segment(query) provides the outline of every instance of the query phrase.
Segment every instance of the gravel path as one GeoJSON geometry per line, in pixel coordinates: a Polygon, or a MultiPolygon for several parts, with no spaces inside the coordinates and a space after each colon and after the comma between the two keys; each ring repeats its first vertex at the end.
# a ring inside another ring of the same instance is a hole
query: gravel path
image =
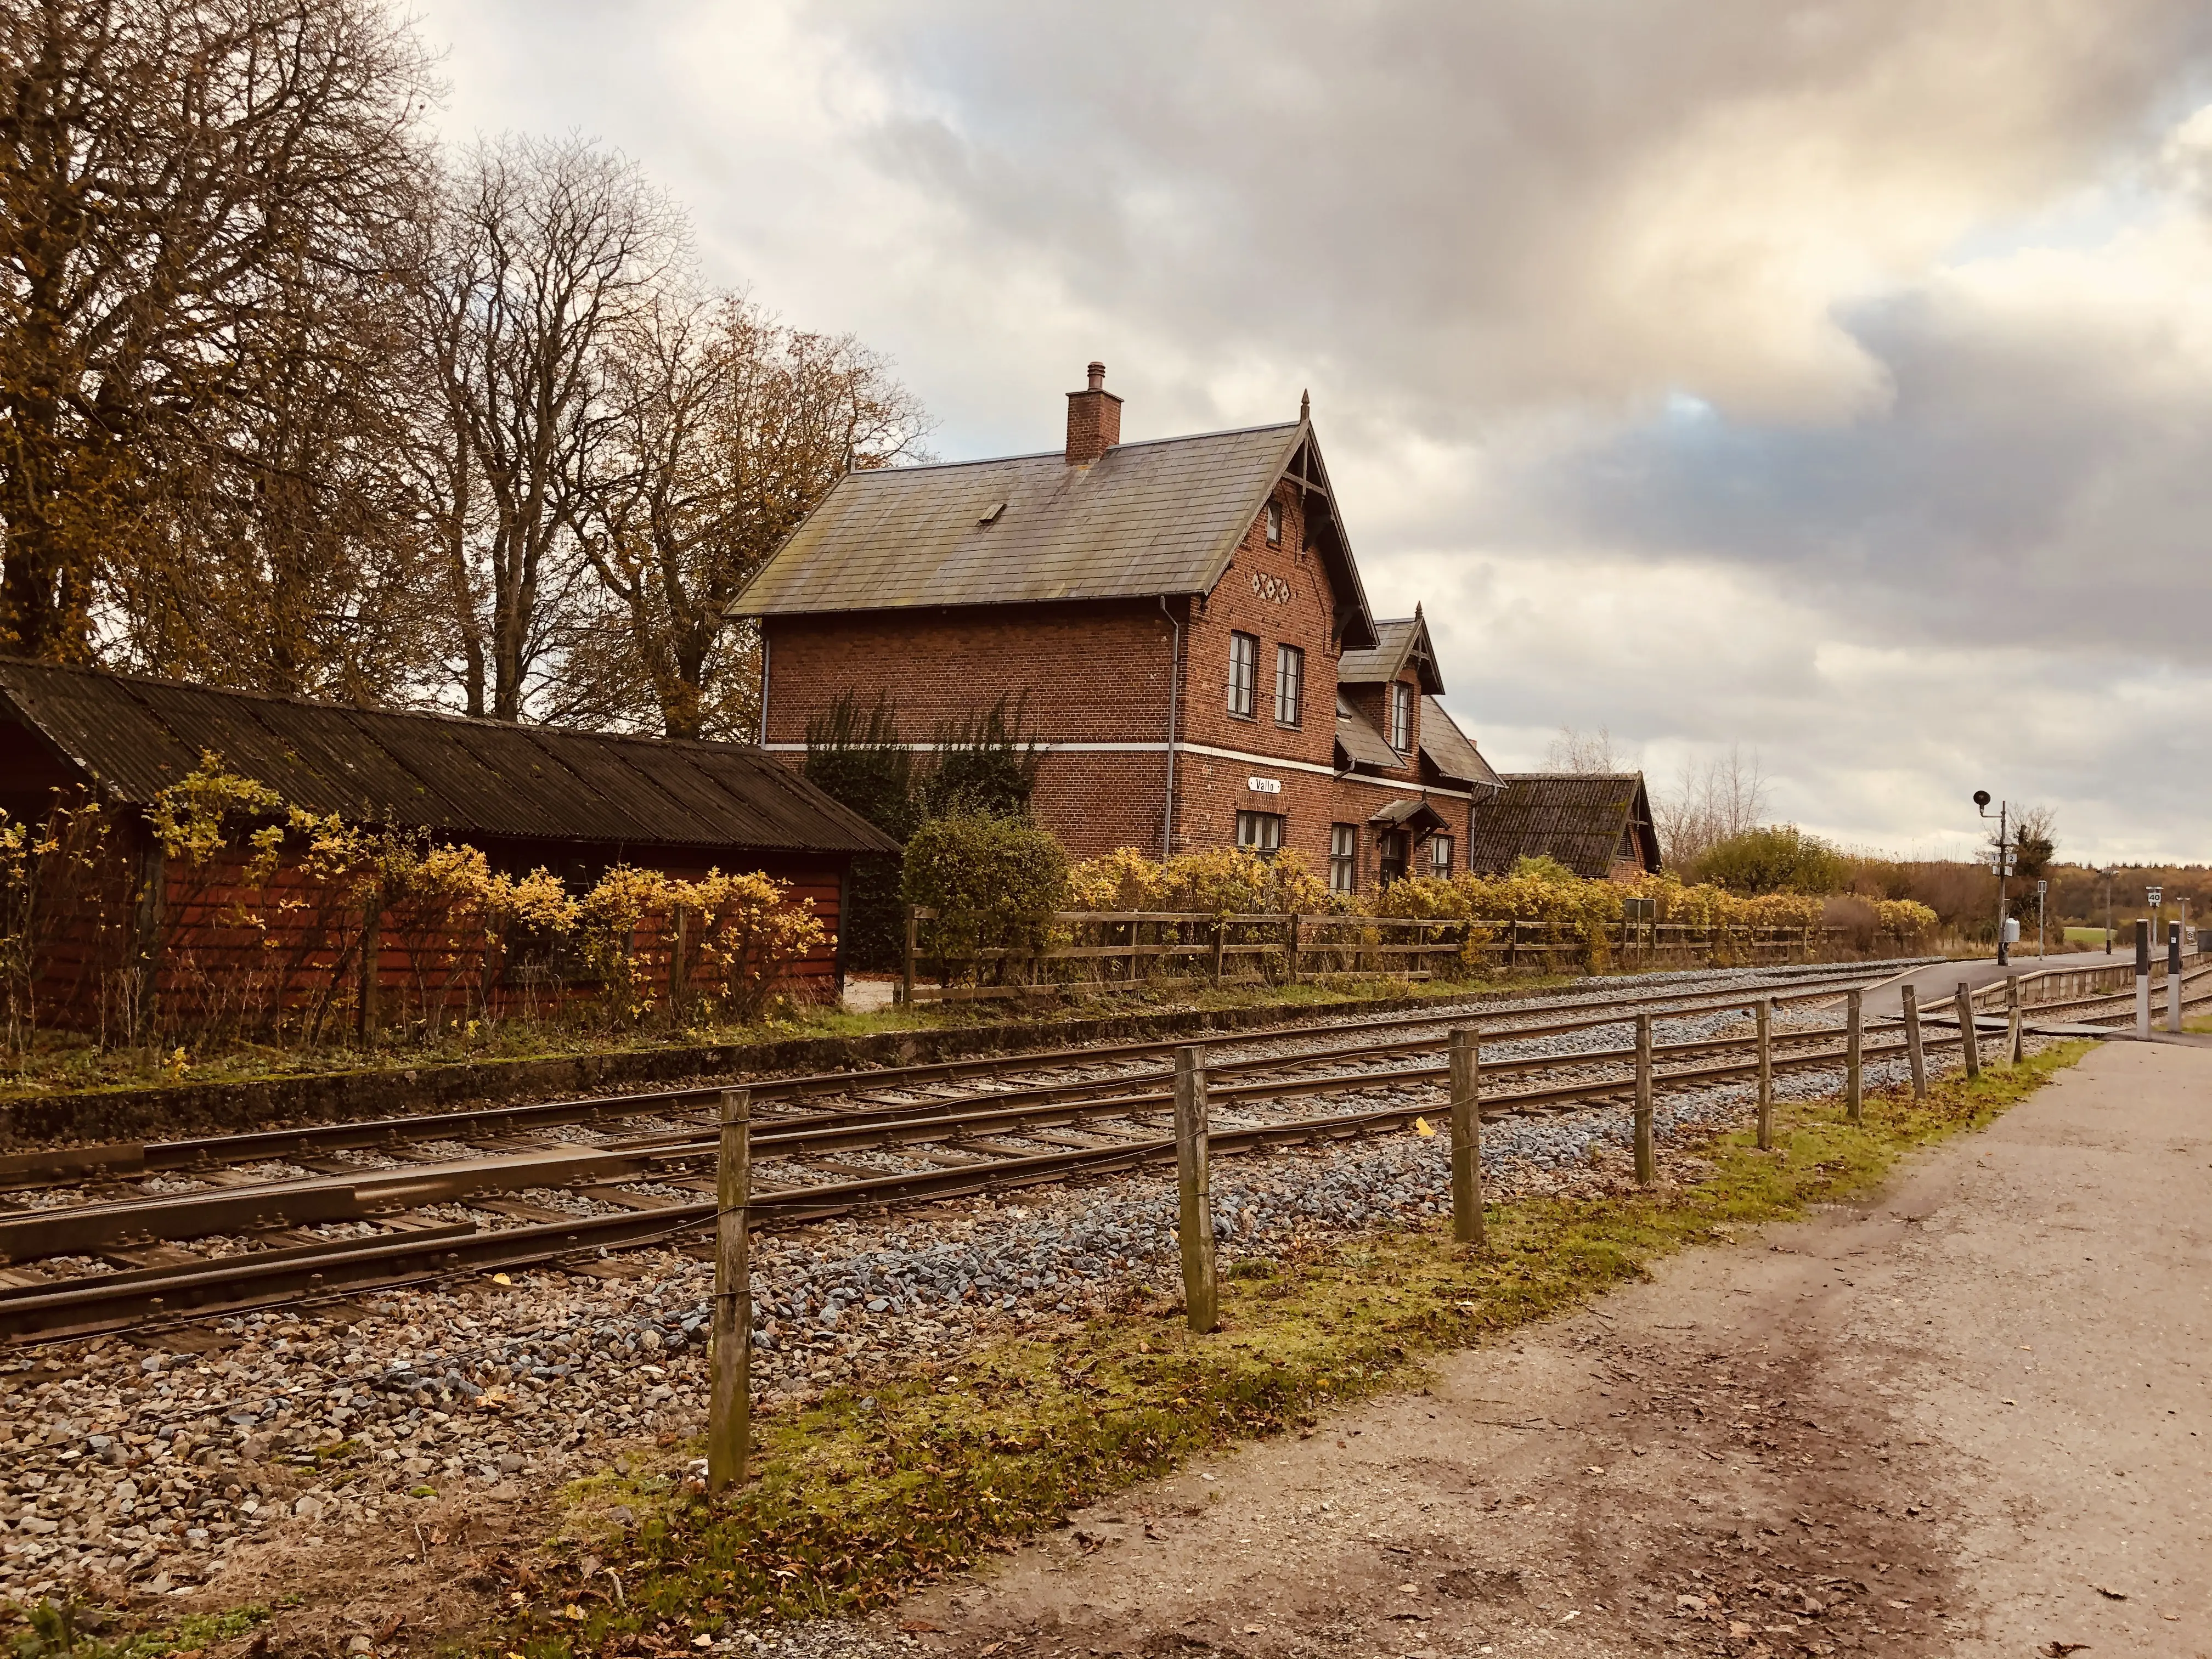
{"type": "MultiPolygon", "coordinates": [[[[386,1293],[332,1307],[258,1313],[150,1340],[105,1339],[43,1350],[0,1375],[0,1591],[21,1598],[76,1586],[92,1593],[217,1591],[236,1564],[272,1547],[332,1548],[460,1497],[508,1500],[608,1466],[620,1449],[665,1443],[702,1427],[710,1266],[690,1253],[664,1249],[627,1254],[587,1271],[539,1271],[386,1293]]],[[[925,1360],[942,1363],[1006,1332],[1101,1311],[1118,1296],[1170,1288],[1177,1262],[1172,1177],[1143,1173],[1004,1202],[975,1200],[874,1222],[822,1224],[755,1241],[756,1389],[769,1409],[925,1360]]],[[[1216,1167],[1217,1226],[1224,1259],[1267,1255],[1294,1242],[1428,1218],[1448,1201],[1447,1140],[1405,1133],[1349,1144],[1222,1160],[1216,1167]]],[[[1485,1171],[1498,1197],[1560,1191],[1620,1175],[1630,1155],[1626,1114],[1601,1108],[1485,1126],[1485,1171]]],[[[1661,1095],[1656,1133],[1676,1157],[1748,1114],[1747,1085],[1661,1095]]],[[[1216,1110],[1217,1126],[1396,1103],[1442,1114],[1440,1087],[1384,1084],[1311,1100],[1216,1110]]],[[[1570,1054],[1624,1045],[1632,1023],[1486,1046],[1487,1054],[1570,1054]]],[[[1661,1042],[1717,1036],[1742,1020],[1726,1012],[1658,1020],[1661,1042]]],[[[1805,1072],[1777,1079],[1777,1093],[1792,1099],[1833,1094],[1839,1074],[1805,1072]]],[[[1781,1030],[1832,1027],[1832,1012],[1790,1010],[1781,1030]]],[[[1869,1088],[1902,1080],[1902,1064],[1869,1066],[1869,1088]]]]}

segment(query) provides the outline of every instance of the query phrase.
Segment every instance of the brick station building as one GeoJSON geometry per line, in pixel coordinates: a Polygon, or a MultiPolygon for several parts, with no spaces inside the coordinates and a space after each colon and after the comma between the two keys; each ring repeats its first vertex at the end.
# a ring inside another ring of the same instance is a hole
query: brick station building
{"type": "Polygon", "coordinates": [[[763,744],[798,765],[810,725],[846,693],[895,708],[901,733],[915,742],[1004,696],[1020,699],[1043,750],[1033,811],[1077,858],[1133,845],[1160,855],[1226,844],[1297,850],[1340,889],[1362,888],[1401,873],[1467,868],[1470,811],[1501,781],[1439,702],[1444,688],[1424,618],[1373,618],[1308,411],[1283,424],[1135,443],[1121,441],[1121,403],[1093,362],[1085,389],[1069,393],[1065,450],[1006,459],[857,471],[842,479],[748,586],[732,614],[758,618],[763,634],[763,744]]]}

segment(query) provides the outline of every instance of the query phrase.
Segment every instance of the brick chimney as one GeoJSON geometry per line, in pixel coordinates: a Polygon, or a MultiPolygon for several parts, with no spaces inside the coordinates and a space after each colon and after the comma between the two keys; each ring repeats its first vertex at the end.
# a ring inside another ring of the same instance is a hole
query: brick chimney
{"type": "Polygon", "coordinates": [[[1066,460],[1069,465],[1090,465],[1120,441],[1121,398],[1103,390],[1105,365],[1095,361],[1088,365],[1086,390],[1068,393],[1066,460]]]}

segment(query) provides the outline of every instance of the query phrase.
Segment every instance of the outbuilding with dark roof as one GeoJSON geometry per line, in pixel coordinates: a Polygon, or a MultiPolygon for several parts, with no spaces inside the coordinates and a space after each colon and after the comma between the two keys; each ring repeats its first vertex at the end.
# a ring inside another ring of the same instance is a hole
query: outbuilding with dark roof
{"type": "Polygon", "coordinates": [[[1637,774],[1504,774],[1502,789],[1475,805],[1470,821],[1468,860],[1476,873],[1505,874],[1523,857],[1551,857],[1580,877],[1595,878],[1632,876],[1660,870],[1661,853],[1643,775],[1637,774]]]}
{"type": "Polygon", "coordinates": [[[680,878],[758,871],[789,884],[792,900],[810,908],[833,940],[801,966],[799,977],[830,995],[842,975],[836,939],[844,886],[854,856],[897,852],[896,843],[755,746],[557,730],[435,714],[351,708],[0,657],[0,809],[16,823],[41,820],[58,803],[95,800],[119,837],[109,850],[131,865],[126,878],[140,891],[138,928],[158,930],[163,910],[185,902],[143,825],[164,794],[216,758],[222,773],[270,790],[287,808],[482,850],[494,868],[520,875],[542,866],[579,891],[617,864],[651,868],[680,878]]]}

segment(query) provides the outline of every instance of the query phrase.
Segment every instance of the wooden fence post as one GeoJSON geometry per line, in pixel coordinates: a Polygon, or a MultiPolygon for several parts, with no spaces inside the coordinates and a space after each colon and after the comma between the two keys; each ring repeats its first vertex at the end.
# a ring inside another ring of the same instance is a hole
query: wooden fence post
{"type": "Polygon", "coordinates": [[[1287,918],[1285,941],[1285,970],[1286,984],[1294,985],[1298,983],[1298,961],[1301,916],[1293,911],[1287,918]]]}
{"type": "Polygon", "coordinates": [[[2015,1066],[2024,1059],[2023,1011],[2019,980],[2016,975],[2008,979],[2008,1066],[2015,1066]]]}
{"type": "Polygon", "coordinates": [[[1479,1033],[1473,1026],[1460,1026],[1452,1030],[1449,1052],[1450,1098],[1449,1105],[1450,1174],[1454,1238],[1457,1243],[1481,1245],[1486,1242],[1480,1164],[1480,1075],[1479,1033]]]}
{"type": "Polygon", "coordinates": [[[1901,988],[1902,1011],[1913,1095],[1916,1102],[1925,1102],[1927,1092],[1924,1051],[1916,988],[1908,982],[1901,988]]]}
{"type": "Polygon", "coordinates": [[[909,904],[903,907],[903,921],[904,926],[901,998],[902,1003],[909,1007],[913,1006],[915,978],[915,961],[918,942],[918,920],[915,905],[909,904]]]}
{"type": "Polygon", "coordinates": [[[671,1016],[681,1017],[686,1005],[690,965],[691,908],[685,904],[674,905],[670,920],[671,939],[668,967],[667,1000],[671,1016]]]}
{"type": "Polygon", "coordinates": [[[1955,995],[1956,1014],[1960,1025],[1966,1077],[1970,1079],[1978,1079],[1981,1071],[1978,1036],[1970,988],[1966,981],[1958,981],[1955,995]]]}
{"type": "Polygon", "coordinates": [[[1504,964],[1509,972],[1517,965],[1520,922],[1517,918],[1509,920],[1507,943],[1504,964]]]}
{"type": "Polygon", "coordinates": [[[1174,1091],[1180,1208],[1179,1234],[1188,1322],[1190,1329],[1200,1334],[1212,1332],[1218,1325],[1218,1294],[1211,1205],[1206,1091],[1201,1048],[1187,1046],[1176,1049],[1174,1091]]]}
{"type": "Polygon", "coordinates": [[[1763,1151],[1773,1150],[1774,1103],[1771,1063],[1771,1024],[1774,1005],[1771,998],[1762,998],[1754,1006],[1758,1076],[1757,1099],[1757,1146],[1763,1151]]]}
{"type": "Polygon", "coordinates": [[[1634,1147],[1637,1180],[1646,1188],[1656,1184],[1656,1176],[1653,1133],[1652,1018],[1647,1011],[1636,1016],[1634,1124],[1634,1147]]]}
{"type": "Polygon", "coordinates": [[[711,1497],[744,1481],[750,1451],[750,1364],[751,1310],[750,1291],[748,1215],[750,1178],[749,1090],[738,1089],[721,1092],[719,1162],[708,1482],[711,1497]]]}
{"type": "Polygon", "coordinates": [[[138,856],[131,949],[132,978],[129,989],[130,1040],[150,1044],[159,1007],[157,991],[162,960],[162,936],[167,895],[166,848],[158,837],[149,836],[138,856]]]}
{"type": "Polygon", "coordinates": [[[1855,1124],[1863,1122],[1863,990],[1854,988],[1847,991],[1845,1079],[1845,1102],[1848,1120],[1855,1124]]]}
{"type": "Polygon", "coordinates": [[[373,890],[365,902],[361,940],[361,958],[356,1014],[357,1036],[362,1048],[372,1045],[380,1022],[380,892],[373,890]]]}
{"type": "Polygon", "coordinates": [[[1223,982],[1224,957],[1229,926],[1224,918],[1217,916],[1214,920],[1212,931],[1212,980],[1214,988],[1219,988],[1223,982]]]}

